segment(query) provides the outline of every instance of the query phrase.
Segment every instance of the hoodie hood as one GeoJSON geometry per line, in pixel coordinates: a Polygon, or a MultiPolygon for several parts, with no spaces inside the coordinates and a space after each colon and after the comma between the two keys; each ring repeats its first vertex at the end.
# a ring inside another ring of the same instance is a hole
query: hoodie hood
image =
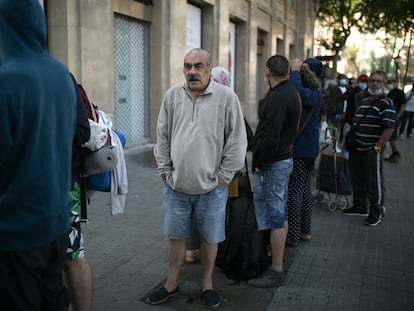
{"type": "Polygon", "coordinates": [[[38,54],[47,53],[47,36],[45,15],[38,0],[0,0],[0,66],[6,63],[12,58],[27,57],[34,54],[38,54]]]}
{"type": "Polygon", "coordinates": [[[315,58],[309,58],[304,60],[304,63],[308,64],[310,68],[317,76],[321,81],[323,78],[324,73],[324,69],[323,65],[321,61],[315,58]]]}

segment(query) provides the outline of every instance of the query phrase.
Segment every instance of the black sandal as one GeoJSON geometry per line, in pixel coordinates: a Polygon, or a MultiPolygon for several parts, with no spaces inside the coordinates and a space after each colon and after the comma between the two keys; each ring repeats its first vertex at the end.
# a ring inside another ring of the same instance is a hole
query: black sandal
{"type": "Polygon", "coordinates": [[[146,304],[156,305],[160,304],[171,298],[181,294],[181,291],[179,286],[176,287],[173,291],[169,292],[167,290],[163,285],[162,287],[155,291],[150,294],[145,300],[146,304]]]}

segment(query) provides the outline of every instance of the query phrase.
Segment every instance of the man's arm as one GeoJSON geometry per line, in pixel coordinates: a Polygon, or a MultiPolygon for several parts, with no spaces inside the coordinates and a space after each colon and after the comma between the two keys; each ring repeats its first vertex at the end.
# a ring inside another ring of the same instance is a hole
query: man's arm
{"type": "Polygon", "coordinates": [[[396,118],[399,119],[402,115],[404,112],[406,108],[406,103],[405,103],[401,105],[399,110],[398,111],[397,113],[396,111],[396,118]]]}
{"type": "Polygon", "coordinates": [[[156,145],[153,152],[155,159],[157,163],[159,174],[165,182],[169,175],[171,175],[172,165],[170,154],[170,140],[168,104],[167,99],[165,94],[160,108],[157,123],[156,133],[157,135],[157,140],[156,145]]]}
{"type": "Polygon", "coordinates": [[[393,128],[386,128],[382,133],[382,134],[378,140],[376,144],[376,146],[380,147],[381,149],[384,146],[391,136],[394,130],[393,128]]]}

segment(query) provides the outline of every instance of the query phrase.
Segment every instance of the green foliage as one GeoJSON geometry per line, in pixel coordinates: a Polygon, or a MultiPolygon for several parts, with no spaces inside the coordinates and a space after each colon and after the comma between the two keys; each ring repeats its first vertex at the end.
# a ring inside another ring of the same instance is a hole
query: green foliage
{"type": "Polygon", "coordinates": [[[409,50],[411,49],[414,29],[414,0],[321,0],[317,16],[322,28],[327,29],[331,35],[329,38],[325,38],[321,40],[320,44],[328,50],[332,51],[334,58],[334,70],[336,70],[336,61],[339,54],[346,46],[346,42],[351,33],[351,29],[357,29],[364,34],[378,34],[378,38],[383,44],[388,54],[388,61],[382,60],[378,60],[380,64],[372,61],[372,66],[378,66],[391,68],[391,61],[394,60],[395,66],[395,75],[397,76],[402,67],[398,67],[399,63],[405,67],[405,81],[410,71],[410,54],[409,50]],[[401,56],[406,56],[405,63],[401,56]],[[406,38],[411,34],[410,39],[406,38]]]}
{"type": "Polygon", "coordinates": [[[361,0],[321,0],[318,12],[317,17],[322,27],[329,30],[332,34],[331,38],[323,40],[320,44],[327,49],[332,51],[336,57],[344,48],[347,40],[351,33],[351,28],[360,25],[362,21],[360,12],[362,11],[361,7],[362,7],[361,0]]]}
{"type": "Polygon", "coordinates": [[[414,5],[412,0],[395,0],[391,1],[381,0],[370,0],[368,5],[364,6],[362,12],[365,17],[365,22],[360,28],[362,32],[376,33],[379,29],[383,29],[387,33],[396,36],[400,36],[410,31],[410,30],[414,25],[414,5]]]}
{"type": "Polygon", "coordinates": [[[386,35],[378,36],[378,38],[383,44],[390,58],[394,60],[395,67],[392,69],[395,71],[394,75],[398,78],[401,73],[403,82],[409,79],[410,67],[410,50],[412,47],[412,43],[414,27],[414,5],[413,0],[395,0],[391,1],[379,0],[369,0],[369,6],[363,7],[363,13],[365,16],[365,23],[360,26],[360,31],[364,33],[370,33],[375,34],[380,30],[386,35]],[[400,57],[406,55],[405,59],[400,57]]]}

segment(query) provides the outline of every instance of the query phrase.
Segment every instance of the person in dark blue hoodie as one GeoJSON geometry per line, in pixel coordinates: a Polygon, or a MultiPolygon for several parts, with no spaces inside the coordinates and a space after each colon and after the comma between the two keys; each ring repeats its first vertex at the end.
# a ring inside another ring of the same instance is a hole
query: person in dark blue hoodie
{"type": "Polygon", "coordinates": [[[72,144],[75,136],[76,122],[76,96],[74,84],[67,68],[49,55],[47,48],[46,19],[38,0],[0,0],[0,180],[0,294],[1,308],[5,310],[65,310],[64,299],[60,295],[63,291],[62,272],[66,249],[71,201],[69,195],[71,176],[72,144]]]}
{"type": "Polygon", "coordinates": [[[314,58],[310,58],[303,61],[295,60],[291,62],[291,71],[289,79],[295,86],[301,96],[302,104],[302,112],[300,130],[296,139],[293,150],[294,159],[293,170],[290,176],[288,190],[288,235],[286,241],[286,246],[294,246],[301,240],[309,241],[311,238],[311,219],[313,203],[313,199],[311,191],[311,171],[313,167],[315,159],[319,153],[320,110],[322,105],[322,92],[321,85],[323,74],[323,66],[321,62],[314,58]]]}

